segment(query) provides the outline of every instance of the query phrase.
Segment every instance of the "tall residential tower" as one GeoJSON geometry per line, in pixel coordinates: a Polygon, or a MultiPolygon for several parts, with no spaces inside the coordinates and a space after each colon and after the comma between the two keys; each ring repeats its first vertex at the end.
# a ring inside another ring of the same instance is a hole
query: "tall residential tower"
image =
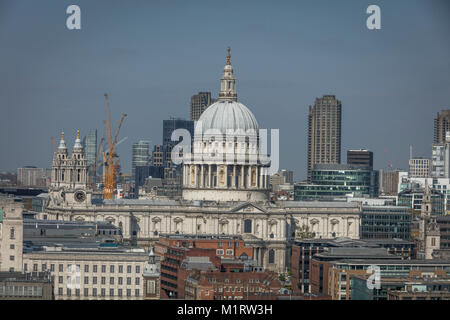
{"type": "Polygon", "coordinates": [[[442,112],[437,114],[437,116],[434,121],[434,143],[436,144],[441,143],[445,143],[446,141],[446,132],[450,130],[450,110],[442,110],[442,112]]]}
{"type": "Polygon", "coordinates": [[[337,100],[334,95],[325,95],[321,98],[316,98],[314,106],[309,106],[308,125],[308,165],[307,170],[308,182],[311,182],[311,172],[316,164],[340,164],[341,160],[341,101],[337,100]]]}

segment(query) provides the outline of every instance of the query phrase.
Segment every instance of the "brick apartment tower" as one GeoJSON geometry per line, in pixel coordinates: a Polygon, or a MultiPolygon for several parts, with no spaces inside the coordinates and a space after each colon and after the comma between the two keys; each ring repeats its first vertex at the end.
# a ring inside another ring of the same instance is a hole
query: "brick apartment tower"
{"type": "Polygon", "coordinates": [[[311,172],[315,164],[340,164],[341,160],[341,101],[337,100],[334,95],[325,95],[321,98],[316,98],[315,105],[309,107],[308,124],[308,163],[307,172],[308,182],[311,182],[311,172]]]}
{"type": "Polygon", "coordinates": [[[450,110],[442,110],[442,112],[441,113],[437,113],[437,116],[434,121],[434,143],[436,144],[441,143],[445,143],[446,141],[446,132],[450,130],[450,110]]]}

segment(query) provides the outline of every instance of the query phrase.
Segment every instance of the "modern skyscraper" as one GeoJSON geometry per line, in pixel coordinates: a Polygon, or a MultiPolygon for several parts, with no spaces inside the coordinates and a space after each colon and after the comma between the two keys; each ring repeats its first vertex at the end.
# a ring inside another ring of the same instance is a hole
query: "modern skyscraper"
{"type": "Polygon", "coordinates": [[[347,153],[347,164],[353,164],[367,166],[373,169],[373,152],[368,150],[361,149],[359,150],[348,150],[347,153]]]}
{"type": "Polygon", "coordinates": [[[87,163],[89,167],[89,175],[90,175],[93,169],[93,164],[94,164],[97,151],[97,130],[95,129],[83,138],[82,147],[83,145],[84,155],[87,161],[87,163]]]}
{"type": "Polygon", "coordinates": [[[163,120],[163,145],[168,146],[174,146],[179,142],[177,141],[173,141],[171,140],[172,132],[177,129],[184,129],[188,130],[191,136],[191,140],[193,140],[194,126],[194,121],[184,119],[180,118],[171,118],[168,120],[163,120]]]}
{"type": "Polygon", "coordinates": [[[134,182],[135,178],[135,168],[138,166],[145,166],[149,165],[150,155],[150,142],[148,141],[142,140],[140,141],[132,144],[132,179],[134,182]]]}
{"type": "Polygon", "coordinates": [[[443,110],[442,113],[437,113],[437,117],[434,121],[434,143],[445,143],[446,141],[446,132],[450,130],[450,110],[443,110]]]}
{"type": "Polygon", "coordinates": [[[191,97],[190,108],[190,120],[193,121],[197,121],[200,117],[204,110],[210,105],[216,101],[216,100],[211,98],[211,92],[199,92],[198,94],[194,95],[191,97]]]}
{"type": "Polygon", "coordinates": [[[313,107],[309,106],[308,125],[308,164],[307,171],[308,181],[311,182],[311,172],[316,164],[340,164],[341,160],[341,101],[337,100],[334,95],[325,95],[321,98],[317,98],[313,107]]]}

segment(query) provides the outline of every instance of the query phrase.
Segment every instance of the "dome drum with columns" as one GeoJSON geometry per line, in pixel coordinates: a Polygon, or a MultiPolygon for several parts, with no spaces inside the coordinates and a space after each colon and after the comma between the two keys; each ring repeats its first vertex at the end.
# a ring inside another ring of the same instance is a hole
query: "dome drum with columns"
{"type": "Polygon", "coordinates": [[[230,51],[228,47],[227,61],[221,81],[221,89],[219,95],[219,100],[207,108],[203,113],[196,124],[194,134],[193,153],[185,155],[183,163],[183,198],[187,200],[237,201],[267,201],[269,189],[268,170],[270,163],[266,155],[260,155],[259,126],[252,112],[244,105],[238,102],[235,87],[235,80],[230,60],[230,51]]]}

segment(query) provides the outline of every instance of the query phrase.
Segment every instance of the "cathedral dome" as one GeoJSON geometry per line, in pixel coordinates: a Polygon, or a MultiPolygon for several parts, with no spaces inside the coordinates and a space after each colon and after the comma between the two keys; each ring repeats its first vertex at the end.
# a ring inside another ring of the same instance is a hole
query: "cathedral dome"
{"type": "Polygon", "coordinates": [[[219,100],[207,108],[200,117],[195,128],[195,134],[203,134],[208,132],[213,133],[212,130],[217,130],[226,135],[228,129],[235,131],[236,130],[241,129],[245,132],[247,130],[252,129],[258,132],[259,127],[256,119],[251,111],[244,105],[236,101],[228,100],[219,100]]]}

